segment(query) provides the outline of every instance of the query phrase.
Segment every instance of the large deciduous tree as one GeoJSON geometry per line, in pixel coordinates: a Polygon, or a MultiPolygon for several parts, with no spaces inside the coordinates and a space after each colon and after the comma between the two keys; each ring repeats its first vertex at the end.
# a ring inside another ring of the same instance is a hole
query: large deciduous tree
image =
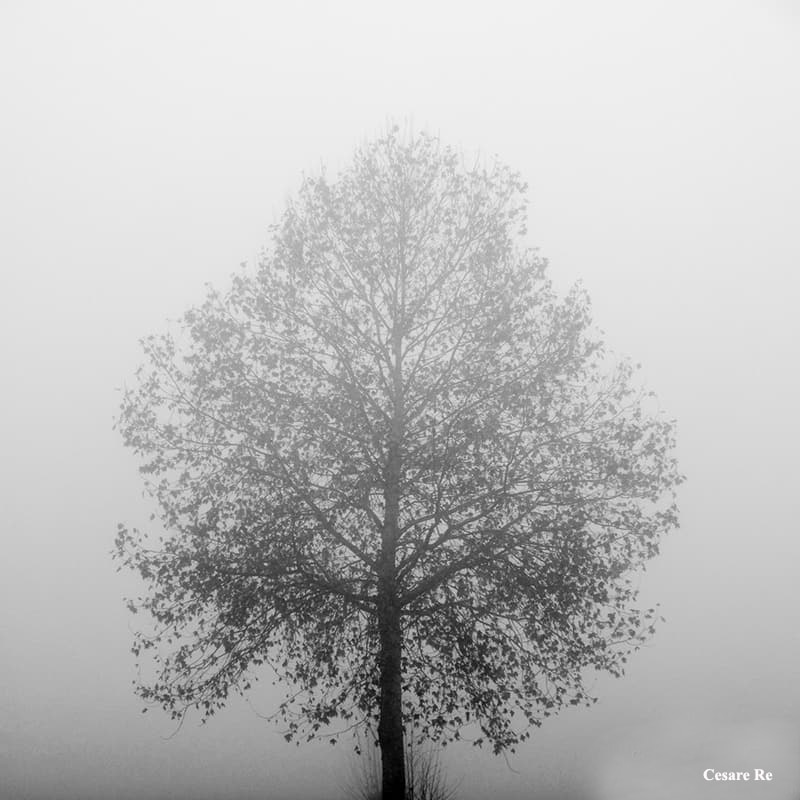
{"type": "Polygon", "coordinates": [[[587,297],[578,289],[559,299],[546,277],[546,262],[519,244],[525,225],[524,183],[503,165],[466,167],[461,158],[430,135],[402,135],[396,130],[358,150],[352,164],[335,180],[310,176],[290,203],[257,270],[239,273],[226,295],[211,291],[203,304],[187,312],[175,332],[145,340],[147,361],[124,396],[118,424],[159,504],[164,536],[157,547],[136,530],[120,526],[115,555],[144,578],[150,591],[130,606],[150,612],[156,628],[137,637],[134,652],[152,651],[156,672],[137,687],[140,695],[180,716],[193,707],[212,715],[233,690],[245,691],[261,665],[268,665],[293,688],[282,705],[288,737],[318,734],[335,719],[376,721],[382,761],[384,800],[404,797],[404,727],[435,741],[457,738],[467,723],[498,752],[512,747],[561,705],[588,701],[582,679],[587,667],[619,674],[626,656],[652,629],[653,610],[637,610],[630,573],[657,553],[659,537],[676,524],[673,430],[636,387],[628,362],[611,362],[590,323],[587,297]]]}

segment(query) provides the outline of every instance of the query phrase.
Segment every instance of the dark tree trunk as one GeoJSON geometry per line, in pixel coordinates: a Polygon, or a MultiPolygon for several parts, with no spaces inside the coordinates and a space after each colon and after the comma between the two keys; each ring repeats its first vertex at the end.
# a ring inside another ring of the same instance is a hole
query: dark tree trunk
{"type": "Polygon", "coordinates": [[[378,735],[381,752],[382,776],[382,800],[405,800],[405,770],[404,733],[402,714],[402,683],[401,668],[402,636],[399,610],[395,599],[385,595],[382,605],[380,624],[380,715],[378,735]]]}
{"type": "Polygon", "coordinates": [[[405,771],[404,732],[402,712],[402,627],[396,575],[396,551],[398,532],[401,462],[398,436],[390,443],[386,468],[385,499],[386,503],[379,582],[378,622],[380,643],[379,662],[380,700],[380,715],[378,731],[382,768],[382,800],[405,800],[405,771]]]}
{"type": "Polygon", "coordinates": [[[378,593],[378,620],[380,644],[379,664],[380,678],[380,715],[378,731],[382,768],[382,789],[381,800],[405,800],[406,788],[404,737],[402,702],[402,628],[396,560],[399,531],[401,488],[403,471],[402,458],[402,445],[404,434],[404,389],[402,375],[402,349],[404,294],[404,266],[403,266],[393,301],[392,351],[393,359],[392,377],[393,403],[391,425],[385,469],[384,485],[385,514],[382,535],[378,593]]]}

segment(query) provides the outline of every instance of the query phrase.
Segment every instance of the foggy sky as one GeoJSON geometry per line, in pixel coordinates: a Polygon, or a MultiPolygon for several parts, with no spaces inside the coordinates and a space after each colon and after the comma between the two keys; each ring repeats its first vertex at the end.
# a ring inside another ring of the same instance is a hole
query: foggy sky
{"type": "Polygon", "coordinates": [[[116,574],[109,555],[118,521],[146,527],[152,505],[142,494],[136,463],[111,427],[123,387],[142,358],[136,342],[202,298],[205,281],[223,289],[241,261],[253,261],[303,172],[346,165],[356,145],[384,130],[388,118],[408,120],[469,153],[500,156],[530,183],[529,243],[540,247],[561,290],[582,279],[610,347],[642,363],[641,377],[678,424],[681,525],[640,580],[644,604],[660,603],[666,622],[620,680],[597,677],[598,706],[570,711],[547,724],[509,761],[467,749],[448,755],[448,770],[465,800],[487,797],[606,800],[667,797],[790,798],[799,792],[800,632],[797,589],[800,558],[798,315],[800,235],[800,11],[790,0],[482,3],[191,3],[9,2],[0,7],[0,424],[2,495],[0,578],[0,799],[338,798],[351,759],[346,745],[287,746],[277,726],[260,718],[275,711],[277,694],[268,682],[203,726],[190,717],[180,732],[156,708],[144,715],[132,690],[131,619],[121,598],[139,588],[131,576],[116,574]],[[773,784],[719,786],[703,783],[703,768],[773,770],[773,784]]]}

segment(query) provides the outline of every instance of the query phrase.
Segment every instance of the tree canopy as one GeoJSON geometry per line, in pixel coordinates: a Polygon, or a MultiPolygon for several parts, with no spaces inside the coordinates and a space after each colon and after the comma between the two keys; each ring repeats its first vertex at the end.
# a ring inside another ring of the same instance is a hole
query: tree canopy
{"type": "Polygon", "coordinates": [[[379,722],[382,749],[390,748],[387,718],[435,741],[458,738],[467,723],[498,752],[513,747],[564,704],[588,701],[583,678],[588,667],[620,675],[626,656],[651,632],[654,610],[638,609],[631,574],[657,553],[660,536],[676,525],[674,431],[639,387],[630,363],[608,357],[590,319],[588,298],[579,287],[560,298],[548,282],[546,261],[524,245],[527,189],[518,175],[501,164],[470,166],[432,135],[403,135],[396,129],[357,150],[352,164],[333,180],[324,173],[306,178],[278,224],[257,269],[242,269],[226,293],[213,292],[170,333],[145,339],[146,360],[122,403],[118,425],[159,505],[163,539],[156,545],[136,529],[118,528],[116,556],[144,578],[150,590],[130,606],[150,612],[156,629],[138,634],[134,651],[150,651],[158,668],[138,692],[179,717],[191,707],[212,715],[233,691],[244,691],[265,664],[290,686],[282,707],[289,737],[319,734],[332,720],[379,722]]]}

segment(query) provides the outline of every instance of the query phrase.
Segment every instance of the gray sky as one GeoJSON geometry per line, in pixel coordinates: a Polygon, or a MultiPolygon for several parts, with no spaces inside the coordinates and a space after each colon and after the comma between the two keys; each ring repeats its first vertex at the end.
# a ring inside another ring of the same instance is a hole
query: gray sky
{"type": "Polygon", "coordinates": [[[494,153],[522,172],[531,185],[530,239],[549,259],[558,287],[582,278],[611,347],[643,363],[642,375],[679,427],[679,457],[688,481],[681,491],[682,525],[641,580],[645,602],[660,601],[667,622],[621,681],[597,678],[598,706],[570,711],[541,729],[509,764],[486,753],[459,750],[447,758],[464,800],[495,796],[617,800],[666,797],[791,798],[800,788],[799,762],[800,633],[796,588],[800,549],[798,321],[800,235],[800,10],[791,0],[480,3],[118,3],[7,1],[0,8],[0,335],[3,516],[0,568],[0,795],[7,799],[330,798],[346,779],[348,750],[324,745],[296,749],[256,714],[275,710],[268,684],[203,727],[190,719],[179,734],[156,709],[143,716],[132,692],[131,620],[120,598],[136,587],[129,576],[115,574],[109,555],[117,522],[145,523],[149,514],[134,462],[111,427],[121,387],[140,361],[137,341],[202,297],[206,280],[223,288],[240,261],[253,259],[303,172],[346,164],[355,145],[383,130],[388,118],[407,118],[469,152],[494,153]],[[772,770],[773,783],[718,787],[702,781],[703,768],[772,770]]]}

